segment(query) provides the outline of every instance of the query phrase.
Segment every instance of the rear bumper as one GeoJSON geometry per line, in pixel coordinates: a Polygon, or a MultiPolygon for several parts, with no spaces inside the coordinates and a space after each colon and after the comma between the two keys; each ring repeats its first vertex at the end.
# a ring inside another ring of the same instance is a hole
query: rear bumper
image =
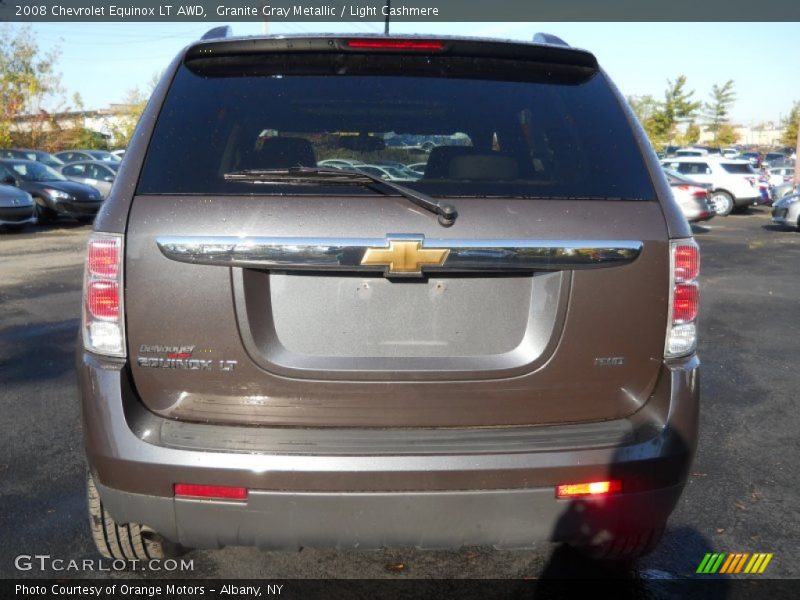
{"type": "Polygon", "coordinates": [[[751,206],[751,205],[760,204],[764,201],[759,191],[756,190],[745,195],[739,196],[734,197],[734,205],[738,207],[751,206]]]}
{"type": "Polygon", "coordinates": [[[698,360],[694,357],[664,367],[652,398],[628,419],[591,425],[515,428],[510,443],[508,430],[465,433],[462,441],[449,430],[442,430],[447,443],[434,444],[437,430],[426,430],[425,443],[380,448],[376,434],[361,444],[337,450],[318,441],[304,445],[303,438],[319,434],[296,428],[297,450],[276,450],[270,440],[255,445],[253,435],[268,434],[269,429],[221,427],[225,435],[206,435],[189,423],[176,438],[173,423],[144,410],[129,385],[125,366],[79,352],[79,367],[87,457],[104,504],[118,522],[140,522],[189,547],[249,545],[273,549],[294,549],[302,546],[352,548],[408,545],[437,548],[479,543],[521,548],[545,540],[581,543],[662,526],[679,498],[696,447],[698,405],[698,360]],[[246,502],[175,499],[171,492],[175,482],[244,486],[251,490],[246,502]],[[604,498],[558,500],[553,489],[559,483],[621,479],[624,493],[604,498]]]}

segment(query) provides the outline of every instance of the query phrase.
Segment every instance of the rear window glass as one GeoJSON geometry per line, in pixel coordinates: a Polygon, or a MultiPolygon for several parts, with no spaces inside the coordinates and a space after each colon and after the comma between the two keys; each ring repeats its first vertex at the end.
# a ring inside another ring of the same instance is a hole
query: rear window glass
{"type": "Polygon", "coordinates": [[[754,173],[752,166],[748,163],[721,163],[722,168],[729,173],[736,174],[750,174],[754,173]]]}
{"type": "Polygon", "coordinates": [[[225,174],[244,170],[318,166],[365,171],[435,196],[472,196],[654,199],[655,193],[639,149],[619,103],[601,74],[573,78],[524,63],[438,57],[371,58],[369,67],[348,68],[349,55],[334,55],[293,64],[290,57],[263,57],[241,65],[230,61],[204,68],[202,62],[180,67],[160,112],[139,181],[139,194],[374,194],[357,186],[261,185],[225,179],[225,174]]]}

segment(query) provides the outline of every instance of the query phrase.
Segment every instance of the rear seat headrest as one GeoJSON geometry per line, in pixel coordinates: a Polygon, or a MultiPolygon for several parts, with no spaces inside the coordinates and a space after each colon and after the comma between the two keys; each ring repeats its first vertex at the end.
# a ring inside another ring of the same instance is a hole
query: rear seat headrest
{"type": "Polygon", "coordinates": [[[474,147],[452,146],[439,146],[432,150],[425,170],[424,179],[477,180],[509,180],[518,179],[520,174],[520,167],[518,161],[512,156],[499,152],[480,150],[474,147]]]}
{"type": "Polygon", "coordinates": [[[265,140],[260,151],[254,152],[250,158],[248,168],[287,168],[300,166],[311,167],[316,166],[316,156],[312,145],[306,138],[290,137],[272,137],[265,140]]]}
{"type": "Polygon", "coordinates": [[[456,156],[450,162],[448,170],[448,178],[455,180],[514,180],[519,178],[519,168],[518,161],[512,157],[495,154],[473,154],[475,155],[456,156]]]}

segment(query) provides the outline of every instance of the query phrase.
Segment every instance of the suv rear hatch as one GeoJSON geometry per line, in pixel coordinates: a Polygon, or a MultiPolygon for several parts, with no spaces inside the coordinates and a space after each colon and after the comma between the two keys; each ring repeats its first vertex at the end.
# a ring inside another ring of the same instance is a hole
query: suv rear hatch
{"type": "Polygon", "coordinates": [[[634,412],[650,397],[661,367],[667,318],[669,258],[666,224],[637,143],[615,93],[589,53],[551,46],[448,40],[389,49],[328,38],[213,42],[190,48],[176,73],[154,129],[129,217],[126,254],[127,333],[133,383],[144,404],[163,416],[190,421],[312,426],[430,427],[524,425],[614,419],[634,412]],[[358,166],[390,166],[392,182],[455,206],[459,214],[452,227],[442,227],[434,215],[392,188],[355,181],[338,183],[286,176],[295,166],[310,169],[331,158],[358,166]],[[422,178],[401,166],[426,161],[422,178]]]}

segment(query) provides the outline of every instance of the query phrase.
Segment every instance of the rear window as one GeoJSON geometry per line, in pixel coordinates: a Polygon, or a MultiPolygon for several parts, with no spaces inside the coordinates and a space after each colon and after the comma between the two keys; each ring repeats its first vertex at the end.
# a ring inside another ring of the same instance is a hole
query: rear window
{"type": "Polygon", "coordinates": [[[243,170],[314,166],[364,170],[434,196],[468,196],[655,199],[654,190],[634,136],[617,99],[602,74],[569,77],[561,70],[518,61],[437,57],[372,57],[368,60],[333,53],[294,60],[291,56],[267,55],[243,62],[200,60],[180,67],[158,118],[137,188],[139,194],[374,194],[358,187],[263,185],[225,180],[224,174],[243,170]]]}
{"type": "Polygon", "coordinates": [[[754,172],[752,166],[748,163],[721,163],[721,165],[726,172],[734,174],[753,174],[754,172]]]}

